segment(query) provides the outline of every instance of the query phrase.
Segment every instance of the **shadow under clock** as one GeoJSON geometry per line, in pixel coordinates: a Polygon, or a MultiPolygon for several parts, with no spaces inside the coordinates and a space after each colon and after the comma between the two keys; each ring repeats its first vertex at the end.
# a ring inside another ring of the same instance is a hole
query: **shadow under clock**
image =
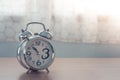
{"type": "Polygon", "coordinates": [[[52,80],[52,79],[49,75],[49,74],[43,71],[39,71],[41,72],[32,72],[31,74],[27,74],[25,73],[21,74],[21,75],[18,80],[52,80]]]}

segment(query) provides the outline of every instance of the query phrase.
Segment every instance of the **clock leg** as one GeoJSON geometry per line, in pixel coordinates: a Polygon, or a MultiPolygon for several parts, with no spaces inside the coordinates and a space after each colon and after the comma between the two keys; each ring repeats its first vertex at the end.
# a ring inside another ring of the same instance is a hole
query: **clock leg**
{"type": "Polygon", "coordinates": [[[37,70],[27,69],[29,70],[25,73],[29,74],[33,72],[37,72],[37,70]]]}
{"type": "MultiPolygon", "coordinates": [[[[25,73],[28,74],[29,74],[33,72],[37,72],[38,70],[27,69],[29,70],[25,73]]],[[[49,69],[47,67],[46,69],[47,73],[49,73],[49,69]]]]}
{"type": "Polygon", "coordinates": [[[32,72],[32,70],[31,69],[27,69],[29,70],[25,73],[28,74],[32,72]]]}
{"type": "Polygon", "coordinates": [[[47,67],[46,69],[47,73],[49,73],[49,69],[47,67]]]}

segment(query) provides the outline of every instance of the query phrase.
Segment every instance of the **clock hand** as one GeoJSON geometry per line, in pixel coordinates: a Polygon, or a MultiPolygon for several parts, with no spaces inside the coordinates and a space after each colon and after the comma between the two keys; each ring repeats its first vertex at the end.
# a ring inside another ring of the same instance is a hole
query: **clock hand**
{"type": "Polygon", "coordinates": [[[34,51],[35,50],[37,53],[38,55],[39,53],[39,51],[34,47],[32,47],[34,51]]]}

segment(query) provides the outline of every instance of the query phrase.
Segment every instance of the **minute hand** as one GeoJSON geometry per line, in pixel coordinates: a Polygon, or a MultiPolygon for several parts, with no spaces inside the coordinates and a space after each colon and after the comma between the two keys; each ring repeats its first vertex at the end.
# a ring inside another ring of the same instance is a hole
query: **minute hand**
{"type": "Polygon", "coordinates": [[[34,47],[32,47],[34,51],[35,50],[37,53],[38,55],[39,53],[39,51],[34,47]]]}

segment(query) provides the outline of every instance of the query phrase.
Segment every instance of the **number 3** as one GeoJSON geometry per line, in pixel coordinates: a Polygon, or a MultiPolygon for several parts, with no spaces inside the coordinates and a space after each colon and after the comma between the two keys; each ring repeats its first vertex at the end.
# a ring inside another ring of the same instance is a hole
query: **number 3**
{"type": "Polygon", "coordinates": [[[48,48],[44,48],[42,51],[48,56],[44,57],[42,54],[41,58],[43,59],[47,59],[49,56],[49,49],[48,48]]]}

